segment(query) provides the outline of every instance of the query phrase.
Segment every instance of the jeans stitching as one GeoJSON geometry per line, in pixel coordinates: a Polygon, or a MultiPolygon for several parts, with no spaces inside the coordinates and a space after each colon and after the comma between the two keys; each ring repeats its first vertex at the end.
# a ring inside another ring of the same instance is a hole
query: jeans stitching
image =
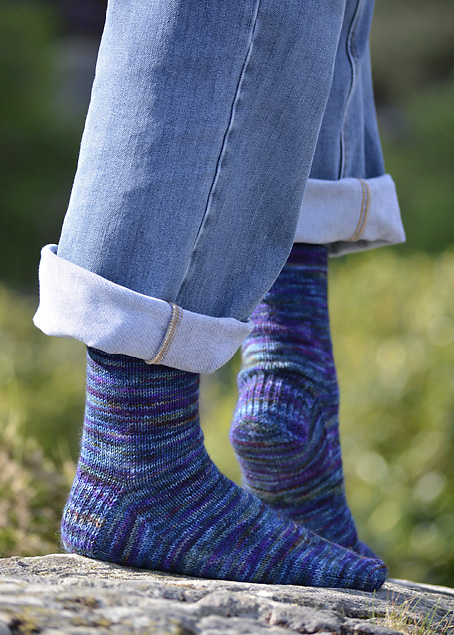
{"type": "Polygon", "coordinates": [[[200,225],[197,232],[191,252],[187,268],[180,287],[179,296],[188,282],[188,274],[193,257],[196,252],[196,246],[199,238],[208,216],[208,210],[214,195],[218,179],[221,169],[222,160],[225,155],[229,136],[233,126],[234,117],[240,94],[243,81],[250,58],[254,39],[258,14],[261,0],[257,0],[253,13],[249,39],[246,54],[240,72],[231,106],[228,124],[222,140],[220,151],[217,160],[213,180],[208,194],[207,201],[200,225]]]}
{"type": "Polygon", "coordinates": [[[347,54],[351,67],[351,83],[345,107],[340,143],[341,141],[341,158],[339,175],[339,179],[345,176],[347,161],[347,145],[348,141],[347,128],[347,121],[348,111],[357,80],[357,67],[356,62],[357,58],[354,41],[356,32],[355,31],[364,4],[364,0],[358,0],[357,5],[349,31],[347,39],[347,44],[346,48],[347,54]]]}
{"type": "Polygon", "coordinates": [[[183,315],[183,309],[177,305],[172,303],[169,303],[172,309],[168,325],[163,339],[155,356],[150,360],[145,360],[147,364],[160,364],[167,354],[174,340],[180,325],[183,315]]]}
{"type": "Polygon", "coordinates": [[[369,216],[370,206],[370,189],[368,184],[365,180],[361,179],[357,179],[361,185],[362,191],[362,199],[360,213],[358,223],[353,234],[351,238],[348,239],[348,242],[355,242],[360,238],[364,231],[369,216]]]}

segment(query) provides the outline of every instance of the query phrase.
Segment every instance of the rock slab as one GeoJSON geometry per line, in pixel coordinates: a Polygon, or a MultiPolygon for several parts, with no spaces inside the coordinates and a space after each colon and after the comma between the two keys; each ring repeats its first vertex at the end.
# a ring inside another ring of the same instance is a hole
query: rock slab
{"type": "Polygon", "coordinates": [[[56,554],[41,557],[0,559],[0,635],[47,633],[65,633],[77,635],[104,634],[220,635],[287,635],[291,633],[347,635],[394,635],[401,633],[424,635],[435,633],[454,635],[454,590],[400,580],[390,580],[379,592],[371,593],[348,590],[243,583],[203,579],[123,567],[70,554],[56,554]]]}

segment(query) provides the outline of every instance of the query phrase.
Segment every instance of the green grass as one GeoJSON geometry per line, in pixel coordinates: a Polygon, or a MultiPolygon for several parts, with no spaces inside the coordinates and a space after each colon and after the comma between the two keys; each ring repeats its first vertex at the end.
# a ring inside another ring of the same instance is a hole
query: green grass
{"type": "Polygon", "coordinates": [[[452,612],[447,612],[440,610],[438,603],[430,608],[427,607],[421,597],[417,599],[408,598],[404,599],[400,594],[388,593],[386,607],[384,611],[379,613],[376,609],[375,602],[375,592],[373,592],[372,605],[370,613],[370,620],[374,623],[394,630],[406,635],[451,635],[454,631],[454,616],[452,612]]]}

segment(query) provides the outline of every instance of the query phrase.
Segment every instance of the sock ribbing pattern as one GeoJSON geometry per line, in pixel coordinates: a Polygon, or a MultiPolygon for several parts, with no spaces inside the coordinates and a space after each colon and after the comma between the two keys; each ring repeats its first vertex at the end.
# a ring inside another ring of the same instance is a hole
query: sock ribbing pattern
{"type": "Polygon", "coordinates": [[[220,474],[206,453],[198,420],[198,375],[164,367],[147,365],[141,360],[119,355],[109,355],[89,348],[87,378],[87,397],[80,458],[75,479],[63,515],[61,530],[62,542],[66,550],[97,559],[128,565],[204,577],[244,581],[356,588],[366,590],[379,589],[386,576],[386,567],[379,561],[360,557],[311,533],[304,528],[282,517],[220,474]]]}
{"type": "Polygon", "coordinates": [[[243,367],[238,379],[240,395],[229,437],[240,461],[245,486],[270,506],[323,537],[368,557],[376,557],[370,548],[358,540],[356,528],[345,497],[338,419],[339,401],[338,386],[331,341],[327,295],[327,277],[328,255],[326,246],[295,244],[282,272],[253,314],[254,329],[243,345],[243,367]]]}

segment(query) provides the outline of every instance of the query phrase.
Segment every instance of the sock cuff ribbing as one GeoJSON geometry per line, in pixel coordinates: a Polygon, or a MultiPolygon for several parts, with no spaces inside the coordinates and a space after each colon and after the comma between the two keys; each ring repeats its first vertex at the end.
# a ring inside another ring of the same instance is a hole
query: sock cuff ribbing
{"type": "Polygon", "coordinates": [[[286,264],[304,265],[308,266],[313,265],[326,266],[328,259],[328,248],[324,245],[320,245],[301,243],[294,243],[286,264]]]}

